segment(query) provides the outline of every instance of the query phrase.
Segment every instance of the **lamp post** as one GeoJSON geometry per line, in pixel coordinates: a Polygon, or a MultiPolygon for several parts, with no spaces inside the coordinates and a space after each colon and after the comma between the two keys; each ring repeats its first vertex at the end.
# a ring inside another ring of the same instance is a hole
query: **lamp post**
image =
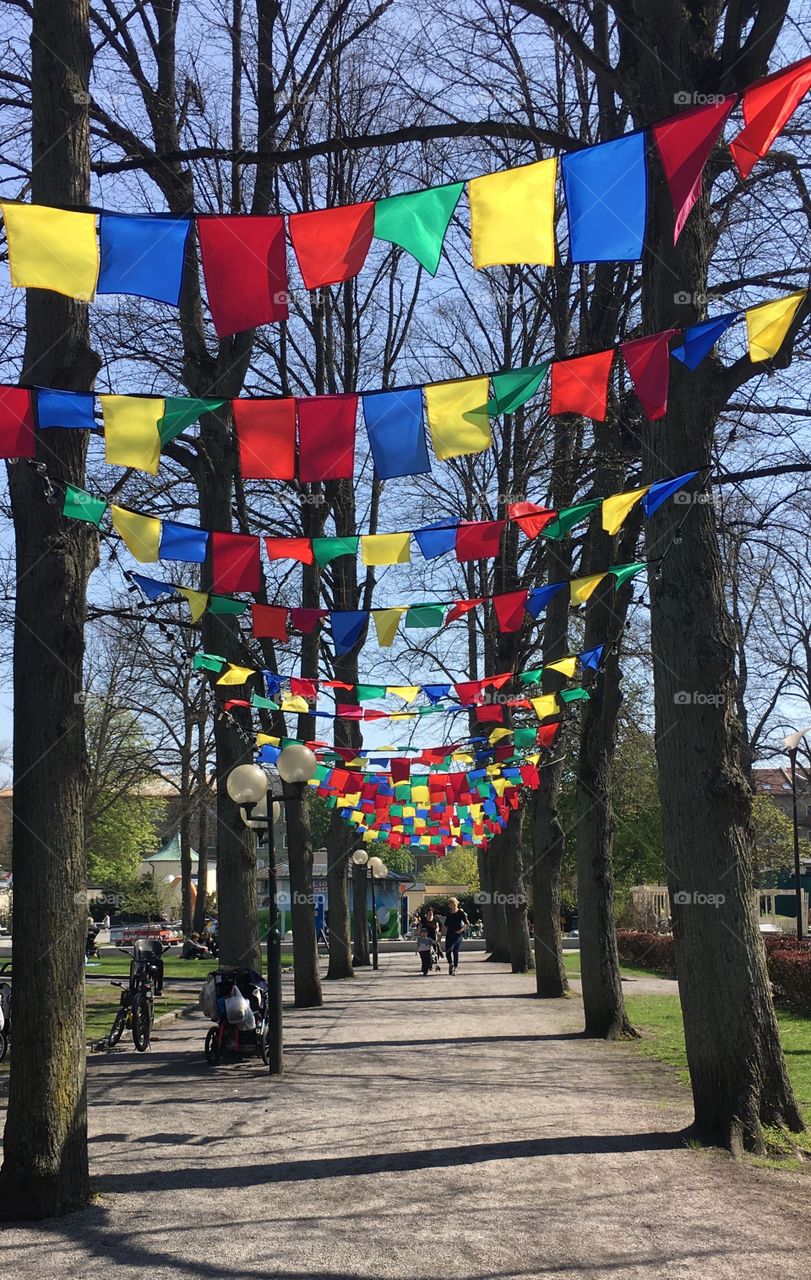
{"type": "Polygon", "coordinates": [[[795,879],[796,911],[796,929],[798,941],[802,939],[803,935],[802,902],[802,894],[800,878],[800,868],[798,814],[796,775],[796,763],[797,753],[800,743],[806,734],[811,731],[811,725],[788,736],[783,740],[790,760],[793,816],[793,836],[795,879]]]}
{"type": "MultiPolygon", "coordinates": [[[[283,1019],[281,953],[281,935],[278,924],[274,823],[280,816],[284,797],[273,797],[272,780],[264,770],[254,763],[236,766],[228,776],[226,785],[230,799],[239,806],[243,820],[250,827],[267,832],[268,852],[268,906],[267,969],[269,1012],[268,1046],[269,1070],[270,1075],[283,1075],[283,1019]],[[268,807],[269,788],[272,802],[270,811],[268,807]]],[[[314,753],[302,744],[291,744],[280,753],[276,765],[283,782],[305,782],[314,775],[316,763],[314,753]]]]}
{"type": "Polygon", "coordinates": [[[388,874],[388,868],[378,856],[369,857],[363,847],[353,851],[352,860],[356,867],[366,867],[371,885],[372,899],[372,968],[377,971],[379,967],[375,889],[375,880],[387,878],[388,874]]]}

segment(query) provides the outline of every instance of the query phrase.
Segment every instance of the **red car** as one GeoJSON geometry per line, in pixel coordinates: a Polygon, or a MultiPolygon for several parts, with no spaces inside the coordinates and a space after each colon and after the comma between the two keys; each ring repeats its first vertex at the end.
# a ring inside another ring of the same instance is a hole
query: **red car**
{"type": "Polygon", "coordinates": [[[140,939],[156,939],[165,945],[173,945],[179,943],[182,939],[180,931],[172,925],[154,923],[146,924],[125,926],[122,938],[121,945],[128,946],[140,939]]]}

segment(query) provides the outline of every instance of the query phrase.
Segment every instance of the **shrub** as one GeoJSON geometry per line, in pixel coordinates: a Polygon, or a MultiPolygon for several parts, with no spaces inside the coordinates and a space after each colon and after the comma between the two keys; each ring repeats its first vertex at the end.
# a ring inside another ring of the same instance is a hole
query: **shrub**
{"type": "Polygon", "coordinates": [[[626,963],[653,970],[671,976],[675,976],[675,958],[672,935],[643,931],[618,930],[616,935],[620,959],[626,963]]]}
{"type": "Polygon", "coordinates": [[[807,1015],[811,1014],[811,948],[803,947],[794,939],[795,947],[786,950],[771,949],[767,955],[767,964],[775,1002],[797,1013],[807,1015]]]}

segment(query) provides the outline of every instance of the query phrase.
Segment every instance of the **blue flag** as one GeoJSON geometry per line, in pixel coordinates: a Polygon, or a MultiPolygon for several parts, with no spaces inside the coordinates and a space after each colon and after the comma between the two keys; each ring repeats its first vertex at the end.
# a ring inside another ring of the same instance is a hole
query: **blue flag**
{"type": "Polygon", "coordinates": [[[649,518],[670,497],[683,487],[698,474],[698,471],[692,471],[673,478],[656,483],[652,485],[642,500],[642,504],[645,515],[649,518]]]}
{"type": "Polygon", "coordinates": [[[102,213],[99,224],[100,264],[97,294],[119,293],[143,297],[179,306],[186,243],[191,227],[191,219],[148,215],[130,215],[102,213]]]}
{"type": "Polygon", "coordinates": [[[362,397],[364,417],[377,475],[382,480],[431,472],[424,430],[422,389],[416,388],[367,394],[362,397]]]}
{"type": "Polygon", "coordinates": [[[548,584],[530,591],[524,608],[533,618],[537,618],[541,612],[545,609],[552,598],[560,591],[565,588],[568,584],[564,582],[548,584]]]}
{"type": "Polygon", "coordinates": [[[643,131],[562,156],[562,167],[569,227],[570,255],[573,262],[638,261],[642,257],[647,207],[646,140],[643,131]]]}
{"type": "Polygon", "coordinates": [[[368,621],[368,611],[336,611],[329,614],[335,655],[340,656],[350,651],[357,643],[368,621]]]}
{"type": "Polygon", "coordinates": [[[201,563],[205,561],[208,539],[208,532],[201,529],[170,521],[164,520],[162,524],[159,552],[159,560],[201,563]]]}
{"type": "Polygon", "coordinates": [[[685,330],[683,344],[672,348],[670,354],[691,370],[695,370],[712,349],[723,334],[735,321],[740,313],[730,312],[689,327],[685,330]]]}
{"type": "Polygon", "coordinates": [[[94,414],[94,394],[90,392],[79,392],[36,388],[36,400],[37,422],[40,429],[55,427],[64,428],[93,429],[96,424],[94,414]]]}
{"type": "Polygon", "coordinates": [[[430,524],[413,532],[424,559],[433,559],[455,550],[458,519],[454,517],[449,517],[444,520],[430,524]]]}

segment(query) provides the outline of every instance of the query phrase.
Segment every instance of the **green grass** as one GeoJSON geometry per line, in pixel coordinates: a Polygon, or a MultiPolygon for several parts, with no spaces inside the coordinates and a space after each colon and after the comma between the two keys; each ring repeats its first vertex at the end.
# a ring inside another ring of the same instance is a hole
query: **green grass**
{"type": "MultiPolygon", "coordinates": [[[[213,970],[218,967],[218,961],[214,958],[183,960],[178,956],[165,955],[164,960],[164,973],[166,978],[184,977],[202,980],[213,970]]],[[[89,975],[111,976],[120,978],[128,976],[130,967],[128,958],[122,954],[116,955],[103,955],[102,960],[89,962],[86,971],[89,975]]],[[[282,966],[292,965],[292,952],[282,952],[282,966]]]]}
{"type": "MultiPolygon", "coordinates": [[[[667,978],[670,976],[645,969],[628,965],[621,965],[621,972],[623,976],[635,978],[667,978]]],[[[567,975],[576,977],[581,973],[580,951],[564,952],[564,964],[567,975]]]]}
{"type": "MultiPolygon", "coordinates": [[[[85,1038],[88,1042],[96,1041],[107,1035],[111,1029],[120,998],[120,990],[111,988],[109,992],[102,990],[89,992],[86,1003],[85,1038]]],[[[155,1018],[159,1017],[163,1014],[183,1007],[192,1002],[189,996],[172,994],[155,1000],[154,1004],[155,1018]]],[[[126,1031],[125,1036],[131,1038],[131,1034],[126,1031]]]]}

